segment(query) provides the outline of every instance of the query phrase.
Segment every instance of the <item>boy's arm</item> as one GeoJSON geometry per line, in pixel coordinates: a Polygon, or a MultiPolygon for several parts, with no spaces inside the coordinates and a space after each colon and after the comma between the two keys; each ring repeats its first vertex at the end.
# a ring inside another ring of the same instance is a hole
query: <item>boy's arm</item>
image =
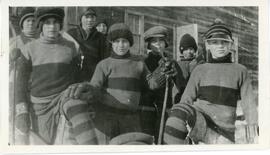
{"type": "Polygon", "coordinates": [[[30,78],[31,68],[31,64],[30,60],[25,57],[25,56],[21,54],[19,58],[16,61],[16,66],[15,66],[17,71],[15,77],[15,91],[14,89],[15,97],[15,143],[20,144],[27,144],[28,142],[28,134],[30,126],[30,120],[28,108],[28,94],[28,83],[30,78]]]}
{"type": "Polygon", "coordinates": [[[251,80],[248,74],[248,72],[246,69],[242,74],[242,83],[240,88],[241,102],[241,106],[242,106],[245,118],[246,121],[248,125],[249,137],[249,142],[253,144],[254,138],[258,135],[257,131],[258,127],[258,119],[257,102],[255,99],[255,96],[253,92],[251,80]]]}
{"type": "Polygon", "coordinates": [[[199,86],[200,71],[197,66],[197,68],[195,68],[193,72],[192,72],[189,80],[188,81],[187,85],[181,98],[181,99],[180,103],[193,104],[193,103],[196,99],[197,98],[197,94],[199,86]]]}

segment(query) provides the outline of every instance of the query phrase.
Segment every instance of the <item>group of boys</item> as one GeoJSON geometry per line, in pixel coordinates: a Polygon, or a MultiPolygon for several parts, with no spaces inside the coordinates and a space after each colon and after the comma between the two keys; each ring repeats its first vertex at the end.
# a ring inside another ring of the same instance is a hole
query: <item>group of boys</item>
{"type": "MultiPolygon", "coordinates": [[[[133,35],[128,26],[123,23],[113,24],[109,29],[106,37],[111,46],[110,57],[105,51],[107,44],[104,36],[95,29],[96,12],[89,8],[80,16],[80,27],[69,30],[68,34],[74,38],[80,46],[82,53],[77,52],[74,43],[62,37],[60,31],[63,27],[64,11],[60,8],[48,8],[44,7],[35,10],[36,22],[40,32],[40,37],[19,48],[22,54],[16,61],[17,69],[15,96],[16,100],[15,129],[17,144],[27,144],[30,130],[34,131],[47,144],[77,144],[81,145],[98,144],[150,144],[157,143],[157,138],[162,138],[162,144],[185,144],[188,136],[196,143],[200,141],[210,144],[217,143],[234,143],[235,120],[237,100],[241,99],[245,116],[248,124],[255,130],[257,123],[257,108],[252,93],[252,85],[246,69],[243,65],[232,63],[230,53],[233,41],[230,29],[220,21],[216,21],[205,34],[205,42],[206,48],[211,54],[210,62],[202,64],[196,57],[197,45],[193,37],[187,34],[182,37],[179,48],[185,59],[177,63],[169,57],[167,35],[167,28],[160,26],[155,26],[146,31],[144,35],[147,44],[148,56],[144,59],[130,53],[130,49],[134,43],[133,35]],[[161,119],[167,120],[164,126],[165,131],[162,136],[158,135],[161,119]],[[65,118],[63,132],[59,133],[59,125],[60,118],[65,118]],[[167,112],[165,116],[161,115],[164,104],[165,93],[170,97],[165,98],[167,112]],[[173,96],[172,87],[175,86],[177,91],[176,97],[173,96]],[[84,56],[83,62],[80,55],[84,56]],[[60,138],[61,142],[55,140],[60,138]]],[[[29,17],[34,18],[34,12],[26,12],[19,22],[24,23],[29,17]]]]}

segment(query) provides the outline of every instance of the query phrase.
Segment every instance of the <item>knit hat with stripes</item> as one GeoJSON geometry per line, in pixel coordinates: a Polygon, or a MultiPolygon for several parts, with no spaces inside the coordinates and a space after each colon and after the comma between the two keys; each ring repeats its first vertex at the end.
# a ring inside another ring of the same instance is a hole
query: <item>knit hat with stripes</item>
{"type": "Polygon", "coordinates": [[[113,41],[119,38],[124,38],[128,40],[130,44],[130,48],[133,44],[133,35],[129,28],[126,24],[122,23],[117,23],[115,24],[114,24],[109,28],[108,33],[107,39],[112,42],[113,41]]]}
{"type": "Polygon", "coordinates": [[[216,19],[215,21],[205,33],[204,35],[207,40],[217,39],[226,40],[232,41],[233,40],[232,35],[232,33],[230,29],[223,23],[221,19],[216,19]]]}

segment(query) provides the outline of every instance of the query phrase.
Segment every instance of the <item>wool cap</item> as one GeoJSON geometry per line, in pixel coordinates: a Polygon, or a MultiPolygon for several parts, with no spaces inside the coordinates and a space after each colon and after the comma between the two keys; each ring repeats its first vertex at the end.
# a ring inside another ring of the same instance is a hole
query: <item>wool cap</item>
{"type": "Polygon", "coordinates": [[[183,35],[180,41],[179,50],[182,54],[183,52],[183,51],[191,47],[195,50],[196,53],[197,49],[197,45],[195,40],[190,34],[187,34],[183,35]]]}
{"type": "Polygon", "coordinates": [[[32,16],[33,17],[34,17],[35,9],[34,7],[24,7],[23,9],[22,7],[21,13],[19,17],[20,18],[19,23],[20,28],[23,28],[23,23],[25,19],[32,16]]]}
{"type": "Polygon", "coordinates": [[[89,7],[81,14],[81,17],[85,15],[92,15],[97,16],[96,11],[93,9],[89,7]]]}
{"type": "Polygon", "coordinates": [[[36,17],[36,21],[37,19],[36,23],[39,28],[39,26],[40,22],[49,17],[54,17],[61,21],[62,24],[65,15],[64,10],[62,8],[54,7],[39,7],[36,11],[35,15],[36,17]]]}
{"type": "Polygon", "coordinates": [[[168,47],[167,37],[168,35],[168,29],[162,26],[155,26],[147,30],[144,34],[144,40],[149,43],[153,37],[154,38],[159,37],[164,38],[166,46],[165,44],[165,47],[168,47]]]}
{"type": "Polygon", "coordinates": [[[108,33],[107,39],[112,42],[113,41],[119,38],[124,38],[128,40],[130,44],[130,46],[132,46],[134,42],[133,39],[133,35],[129,28],[126,24],[122,23],[117,23],[115,24],[114,24],[109,28],[108,33]]]}
{"type": "Polygon", "coordinates": [[[222,20],[217,18],[207,31],[206,31],[204,35],[205,37],[205,39],[209,40],[216,39],[220,39],[224,40],[233,41],[232,34],[231,30],[222,22],[222,20]]]}

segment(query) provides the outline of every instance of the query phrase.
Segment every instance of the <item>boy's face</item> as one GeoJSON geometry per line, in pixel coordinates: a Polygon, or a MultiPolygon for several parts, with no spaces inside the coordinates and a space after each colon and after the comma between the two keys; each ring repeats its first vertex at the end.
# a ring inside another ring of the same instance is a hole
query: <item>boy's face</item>
{"type": "Polygon", "coordinates": [[[81,19],[82,27],[82,28],[86,30],[90,30],[96,23],[96,16],[91,14],[85,14],[87,15],[83,15],[81,19]]]}
{"type": "Polygon", "coordinates": [[[44,36],[50,38],[57,38],[59,36],[60,28],[60,21],[53,17],[52,17],[45,19],[44,23],[42,27],[42,31],[44,36]]]}
{"type": "Polygon", "coordinates": [[[156,38],[152,38],[150,41],[150,49],[156,52],[160,52],[165,50],[166,44],[164,38],[158,37],[154,37],[156,38]]]}
{"type": "Polygon", "coordinates": [[[98,24],[96,28],[97,28],[98,31],[104,34],[106,34],[107,30],[107,28],[106,24],[102,23],[101,23],[99,24],[98,24]]]}
{"type": "Polygon", "coordinates": [[[190,47],[188,48],[183,51],[183,55],[185,59],[188,59],[196,57],[195,56],[195,51],[193,47],[190,47]]]}
{"type": "Polygon", "coordinates": [[[35,18],[32,16],[30,16],[26,18],[23,22],[22,27],[23,25],[23,30],[22,31],[27,34],[28,33],[34,32],[36,30],[35,23],[35,18]]]}
{"type": "Polygon", "coordinates": [[[112,46],[113,50],[116,54],[121,56],[126,54],[129,50],[130,48],[130,44],[128,40],[124,38],[119,38],[117,39],[112,42],[112,46]]]}
{"type": "Polygon", "coordinates": [[[206,48],[209,49],[212,55],[212,56],[214,59],[219,58],[226,56],[230,52],[232,44],[232,41],[227,40],[215,39],[213,40],[207,40],[206,43],[206,48]]]}

